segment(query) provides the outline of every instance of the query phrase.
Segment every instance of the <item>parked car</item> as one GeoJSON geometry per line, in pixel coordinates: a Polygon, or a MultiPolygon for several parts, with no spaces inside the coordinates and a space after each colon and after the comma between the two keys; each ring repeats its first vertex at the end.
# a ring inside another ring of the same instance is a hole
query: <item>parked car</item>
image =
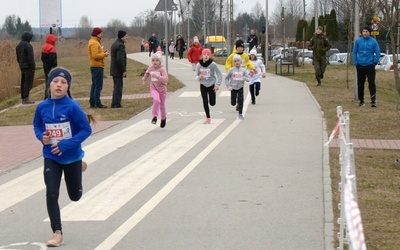
{"type": "Polygon", "coordinates": [[[335,53],[330,56],[328,60],[330,65],[343,65],[347,64],[347,53],[335,53]]]}
{"type": "MultiPolygon", "coordinates": [[[[377,65],[375,67],[376,70],[392,71],[394,70],[393,59],[393,55],[391,54],[392,55],[387,55],[381,56],[379,61],[377,65]]],[[[400,53],[398,56],[398,67],[400,70],[400,62],[399,57],[400,59],[400,53]]]]}
{"type": "Polygon", "coordinates": [[[329,57],[333,54],[340,53],[340,51],[336,48],[331,48],[328,52],[327,50],[326,57],[329,62],[329,57]]]}
{"type": "Polygon", "coordinates": [[[303,54],[303,50],[299,51],[298,55],[297,56],[297,60],[299,64],[302,64],[303,60],[303,56],[304,58],[304,63],[305,63],[309,64],[313,62],[313,51],[311,50],[305,49],[304,52],[304,57],[303,54]]]}
{"type": "Polygon", "coordinates": [[[215,57],[227,57],[228,55],[228,51],[226,49],[223,49],[216,51],[214,54],[215,57]]]}

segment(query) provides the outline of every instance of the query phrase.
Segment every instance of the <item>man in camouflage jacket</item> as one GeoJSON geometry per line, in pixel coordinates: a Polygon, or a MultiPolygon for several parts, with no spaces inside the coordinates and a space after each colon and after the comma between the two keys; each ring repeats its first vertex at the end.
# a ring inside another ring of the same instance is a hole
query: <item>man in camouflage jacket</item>
{"type": "Polygon", "coordinates": [[[315,70],[315,74],[318,84],[317,86],[321,86],[321,79],[323,79],[323,75],[325,71],[327,63],[326,54],[326,52],[330,50],[331,46],[328,39],[322,32],[323,28],[319,25],[314,36],[310,39],[310,44],[308,49],[313,50],[313,63],[315,70]]]}

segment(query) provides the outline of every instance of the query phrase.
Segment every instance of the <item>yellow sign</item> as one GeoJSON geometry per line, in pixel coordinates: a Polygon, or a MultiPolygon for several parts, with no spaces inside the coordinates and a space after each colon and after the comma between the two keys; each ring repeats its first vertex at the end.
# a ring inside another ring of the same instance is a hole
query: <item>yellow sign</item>
{"type": "Polygon", "coordinates": [[[372,31],[371,34],[372,36],[376,36],[379,35],[379,31],[372,31]]]}

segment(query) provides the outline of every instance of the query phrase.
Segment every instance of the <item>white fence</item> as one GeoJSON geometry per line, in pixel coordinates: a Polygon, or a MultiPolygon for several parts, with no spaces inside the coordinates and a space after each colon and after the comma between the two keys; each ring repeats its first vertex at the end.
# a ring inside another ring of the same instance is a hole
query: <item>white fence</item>
{"type": "Polygon", "coordinates": [[[338,136],[340,144],[340,150],[339,161],[341,168],[340,172],[341,180],[339,184],[340,198],[340,203],[337,205],[340,210],[340,216],[337,221],[340,226],[340,229],[338,233],[339,245],[338,250],[343,250],[345,244],[349,244],[349,249],[358,250],[363,250],[367,249],[366,247],[361,216],[357,201],[356,175],[355,171],[354,154],[353,145],[350,141],[350,119],[349,112],[342,113],[342,106],[337,106],[337,114],[338,120],[336,125],[332,132],[326,145],[330,143],[335,136],[338,136]]]}

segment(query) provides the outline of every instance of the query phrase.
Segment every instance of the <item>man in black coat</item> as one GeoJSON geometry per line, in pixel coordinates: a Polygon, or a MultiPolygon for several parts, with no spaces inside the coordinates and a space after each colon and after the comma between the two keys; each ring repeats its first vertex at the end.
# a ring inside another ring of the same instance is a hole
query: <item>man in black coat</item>
{"type": "Polygon", "coordinates": [[[250,32],[250,36],[248,37],[247,42],[249,45],[249,50],[250,52],[253,48],[258,46],[258,39],[256,35],[255,36],[255,31],[252,29],[250,32]]]}
{"type": "Polygon", "coordinates": [[[155,53],[157,52],[157,48],[159,44],[158,45],[158,41],[154,33],[153,33],[151,37],[148,39],[149,47],[149,57],[150,57],[152,52],[155,53]]]}
{"type": "Polygon", "coordinates": [[[118,30],[118,39],[112,44],[111,49],[111,59],[110,74],[113,78],[113,82],[114,84],[111,108],[121,108],[123,107],[121,103],[122,99],[123,84],[123,80],[127,75],[126,68],[127,62],[127,58],[125,44],[128,38],[127,32],[122,30],[118,30]]]}
{"type": "Polygon", "coordinates": [[[22,104],[31,104],[36,103],[29,99],[30,90],[32,89],[33,85],[36,65],[35,64],[34,55],[34,51],[32,46],[30,43],[33,37],[33,33],[29,32],[23,32],[20,43],[17,45],[16,50],[17,59],[21,72],[21,83],[20,90],[21,94],[22,104]]]}

